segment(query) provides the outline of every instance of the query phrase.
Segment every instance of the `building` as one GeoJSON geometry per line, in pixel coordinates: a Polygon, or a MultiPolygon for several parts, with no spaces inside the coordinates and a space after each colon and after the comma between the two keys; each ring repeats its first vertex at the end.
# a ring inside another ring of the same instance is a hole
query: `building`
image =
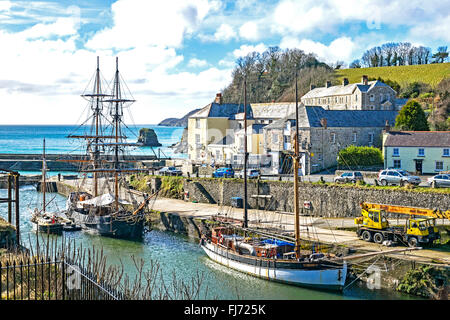
{"type": "Polygon", "coordinates": [[[414,172],[418,174],[436,174],[442,171],[450,171],[450,131],[388,131],[383,136],[383,148],[384,164],[385,168],[400,168],[410,172],[414,172]]]}
{"type": "MultiPolygon", "coordinates": [[[[352,145],[359,146],[372,146],[382,148],[382,133],[386,128],[395,124],[396,111],[343,110],[328,110],[318,106],[313,107],[300,105],[299,110],[299,150],[302,156],[300,160],[302,175],[320,171],[337,166],[337,156],[340,150],[352,145]]],[[[293,139],[296,130],[295,113],[288,117],[274,122],[264,127],[264,152],[272,157],[271,170],[273,174],[280,173],[290,173],[292,164],[291,155],[293,151],[293,139]]]]}
{"type": "Polygon", "coordinates": [[[313,106],[320,106],[327,110],[398,110],[396,92],[391,87],[380,81],[368,81],[367,76],[363,76],[361,83],[348,84],[348,78],[344,78],[341,85],[332,86],[331,81],[327,81],[324,87],[317,87],[312,86],[310,91],[301,97],[301,102],[306,105],[313,106]]]}
{"type": "MultiPolygon", "coordinates": [[[[189,158],[192,162],[205,163],[228,164],[239,161],[243,151],[242,143],[244,130],[244,108],[243,104],[226,104],[222,103],[221,94],[218,93],[214,101],[189,117],[188,122],[188,154],[189,158]]],[[[285,117],[295,111],[295,103],[260,103],[258,104],[248,104],[247,109],[248,142],[248,150],[250,154],[249,162],[254,162],[258,160],[262,150],[262,128],[266,125],[285,117]]]]}

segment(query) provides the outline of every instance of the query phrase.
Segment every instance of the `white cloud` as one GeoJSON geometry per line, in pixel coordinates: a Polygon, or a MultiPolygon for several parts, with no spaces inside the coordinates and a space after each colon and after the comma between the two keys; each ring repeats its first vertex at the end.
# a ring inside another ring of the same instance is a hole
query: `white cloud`
{"type": "Polygon", "coordinates": [[[260,35],[259,34],[259,29],[257,23],[253,21],[249,21],[242,25],[239,30],[239,34],[243,39],[250,40],[254,41],[259,39],[260,35]]]}
{"type": "Polygon", "coordinates": [[[425,39],[443,40],[450,43],[450,14],[448,16],[441,18],[435,20],[431,22],[420,24],[418,24],[410,30],[410,36],[418,40],[415,41],[422,41],[425,39]]]}
{"type": "Polygon", "coordinates": [[[339,60],[349,61],[354,53],[355,45],[351,38],[345,37],[341,37],[336,39],[331,42],[328,46],[318,42],[308,39],[304,39],[300,40],[296,38],[292,37],[286,37],[281,40],[280,46],[282,48],[298,48],[308,53],[315,53],[319,58],[324,60],[330,63],[335,62],[339,60]]]}
{"type": "Polygon", "coordinates": [[[214,35],[214,39],[217,41],[228,41],[236,37],[237,36],[235,31],[233,29],[229,24],[224,23],[222,24],[221,24],[214,35]]]}
{"type": "Polygon", "coordinates": [[[205,60],[194,58],[193,58],[188,62],[188,66],[191,67],[204,67],[208,65],[208,62],[205,60]]]}
{"type": "Polygon", "coordinates": [[[260,43],[256,45],[241,45],[239,49],[235,49],[233,52],[234,57],[236,58],[243,57],[252,52],[257,52],[261,53],[265,51],[267,48],[267,46],[262,43],[260,43]]]}

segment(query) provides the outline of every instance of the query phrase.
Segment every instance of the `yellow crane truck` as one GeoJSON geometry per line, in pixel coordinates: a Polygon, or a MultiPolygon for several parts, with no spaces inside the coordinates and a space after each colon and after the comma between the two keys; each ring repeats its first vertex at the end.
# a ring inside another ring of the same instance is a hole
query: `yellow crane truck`
{"type": "Polygon", "coordinates": [[[444,212],[437,209],[430,209],[393,205],[388,205],[364,202],[360,204],[362,217],[355,218],[355,224],[359,226],[357,233],[359,237],[366,241],[373,242],[381,244],[385,241],[399,242],[414,247],[420,244],[432,244],[435,240],[440,239],[440,234],[438,230],[435,226],[435,220],[438,218],[450,219],[450,209],[444,212]],[[391,227],[386,217],[386,212],[410,215],[404,227],[391,227]],[[424,218],[417,218],[414,216],[421,216],[424,218]]]}

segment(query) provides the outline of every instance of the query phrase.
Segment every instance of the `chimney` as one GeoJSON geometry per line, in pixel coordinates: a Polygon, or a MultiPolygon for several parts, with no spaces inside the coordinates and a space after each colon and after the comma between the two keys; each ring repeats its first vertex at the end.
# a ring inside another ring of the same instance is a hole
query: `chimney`
{"type": "Polygon", "coordinates": [[[363,75],[362,78],[362,84],[367,85],[368,85],[368,76],[367,75],[363,75]]]}
{"type": "Polygon", "coordinates": [[[384,131],[387,133],[390,132],[390,126],[388,120],[386,120],[385,125],[384,131]]]}
{"type": "Polygon", "coordinates": [[[321,126],[325,128],[323,129],[327,129],[327,120],[326,118],[322,118],[320,121],[321,126]]]}
{"type": "Polygon", "coordinates": [[[310,91],[316,88],[316,86],[312,84],[310,86],[310,91]]]}
{"type": "Polygon", "coordinates": [[[331,86],[331,81],[326,81],[326,88],[332,87],[331,86]]]}
{"type": "Polygon", "coordinates": [[[215,98],[214,103],[221,104],[222,104],[222,95],[221,93],[217,93],[215,98]]]}
{"type": "Polygon", "coordinates": [[[343,78],[342,85],[345,86],[349,84],[348,78],[343,78]]]}

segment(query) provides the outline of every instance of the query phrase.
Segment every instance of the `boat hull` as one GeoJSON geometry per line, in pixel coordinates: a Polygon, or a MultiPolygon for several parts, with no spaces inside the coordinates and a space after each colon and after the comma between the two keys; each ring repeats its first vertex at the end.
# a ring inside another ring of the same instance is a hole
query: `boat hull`
{"type": "Polygon", "coordinates": [[[53,224],[55,225],[48,225],[46,224],[44,225],[33,222],[32,225],[33,231],[36,232],[44,233],[55,234],[61,235],[63,230],[63,226],[61,225],[53,224]]]}
{"type": "Polygon", "coordinates": [[[91,234],[111,237],[125,239],[138,239],[142,238],[144,229],[144,223],[143,219],[118,220],[110,216],[91,217],[85,214],[73,211],[70,216],[74,223],[80,226],[83,231],[91,234]]]}
{"type": "Polygon", "coordinates": [[[208,242],[204,241],[201,246],[210,259],[227,267],[264,279],[299,286],[327,290],[342,290],[345,284],[347,272],[347,266],[345,263],[339,267],[335,265],[323,265],[315,263],[299,263],[295,262],[287,263],[282,263],[269,259],[258,259],[254,257],[245,259],[241,259],[240,255],[233,254],[228,251],[208,242]]]}

